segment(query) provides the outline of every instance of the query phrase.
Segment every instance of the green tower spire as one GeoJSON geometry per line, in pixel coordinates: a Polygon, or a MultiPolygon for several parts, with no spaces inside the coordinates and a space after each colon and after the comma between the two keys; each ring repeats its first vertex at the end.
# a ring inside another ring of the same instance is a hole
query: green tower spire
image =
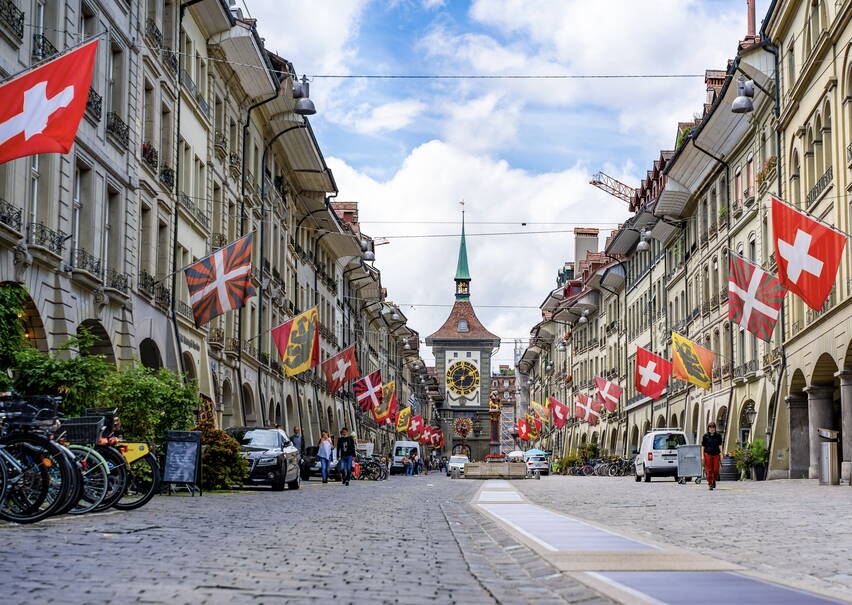
{"type": "Polygon", "coordinates": [[[456,300],[469,300],[469,283],[471,279],[469,272],[467,256],[464,223],[464,211],[462,211],[462,226],[461,237],[457,267],[455,279],[456,287],[456,300]]]}

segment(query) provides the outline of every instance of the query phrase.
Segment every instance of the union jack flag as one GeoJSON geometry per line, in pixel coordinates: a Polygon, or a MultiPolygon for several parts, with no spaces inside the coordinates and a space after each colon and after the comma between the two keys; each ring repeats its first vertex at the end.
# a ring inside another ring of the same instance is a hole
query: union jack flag
{"type": "Polygon", "coordinates": [[[764,341],[770,341],[779,316],[779,312],[786,290],[779,279],[773,275],[737,256],[730,254],[729,289],[729,318],[740,326],[764,341]]]}
{"type": "Polygon", "coordinates": [[[380,369],[372,373],[361,378],[353,384],[353,388],[355,396],[361,411],[365,412],[380,408],[382,403],[382,378],[380,369]]]}
{"type": "Polygon", "coordinates": [[[251,266],[253,234],[251,233],[185,268],[185,272],[190,300],[196,324],[199,328],[215,317],[244,306],[246,300],[256,294],[251,284],[251,266]]]}

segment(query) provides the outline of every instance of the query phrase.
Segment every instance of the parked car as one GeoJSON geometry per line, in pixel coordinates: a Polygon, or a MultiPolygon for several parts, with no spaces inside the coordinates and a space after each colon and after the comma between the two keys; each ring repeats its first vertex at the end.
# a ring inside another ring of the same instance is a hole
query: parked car
{"type": "Polygon", "coordinates": [[[249,461],[249,476],[246,482],[253,485],[268,484],[275,490],[283,490],[286,486],[290,489],[300,489],[300,456],[297,449],[282,430],[274,428],[252,427],[230,427],[225,432],[240,443],[242,455],[249,461]]]}
{"type": "Polygon", "coordinates": [[[678,480],[677,447],[689,443],[686,433],[680,429],[672,428],[664,428],[651,431],[644,436],[634,462],[636,483],[642,480],[649,482],[652,477],[670,476],[678,480]]]}
{"type": "Polygon", "coordinates": [[[537,471],[543,475],[550,475],[550,465],[546,456],[534,455],[536,456],[530,456],[526,458],[527,471],[530,473],[537,471]]]}
{"type": "Polygon", "coordinates": [[[449,460],[447,467],[447,476],[451,475],[453,469],[458,469],[460,474],[464,475],[464,465],[470,462],[469,458],[464,455],[452,455],[449,460]]]}
{"type": "MultiPolygon", "coordinates": [[[[301,460],[301,480],[308,481],[312,476],[321,477],[321,469],[317,446],[311,446],[306,448],[301,460]]],[[[329,478],[335,480],[339,479],[339,470],[336,449],[332,448],[331,459],[329,467],[329,478]]]]}

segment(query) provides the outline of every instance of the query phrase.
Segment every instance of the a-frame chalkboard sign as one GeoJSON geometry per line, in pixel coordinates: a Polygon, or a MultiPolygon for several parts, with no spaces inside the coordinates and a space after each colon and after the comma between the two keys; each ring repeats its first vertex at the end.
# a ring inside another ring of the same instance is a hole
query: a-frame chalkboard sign
{"type": "Polygon", "coordinates": [[[201,466],[202,448],[200,431],[167,431],[165,453],[165,459],[162,482],[166,484],[181,484],[189,487],[192,492],[197,489],[201,495],[201,466]]]}

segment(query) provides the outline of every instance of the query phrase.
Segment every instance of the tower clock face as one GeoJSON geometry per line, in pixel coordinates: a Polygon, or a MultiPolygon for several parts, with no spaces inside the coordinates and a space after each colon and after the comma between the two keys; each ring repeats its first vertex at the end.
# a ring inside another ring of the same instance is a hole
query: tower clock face
{"type": "Polygon", "coordinates": [[[472,363],[468,361],[459,361],[450,365],[447,371],[446,378],[446,383],[449,390],[454,394],[466,396],[475,392],[478,388],[480,384],[480,376],[478,368],[472,363]]]}

